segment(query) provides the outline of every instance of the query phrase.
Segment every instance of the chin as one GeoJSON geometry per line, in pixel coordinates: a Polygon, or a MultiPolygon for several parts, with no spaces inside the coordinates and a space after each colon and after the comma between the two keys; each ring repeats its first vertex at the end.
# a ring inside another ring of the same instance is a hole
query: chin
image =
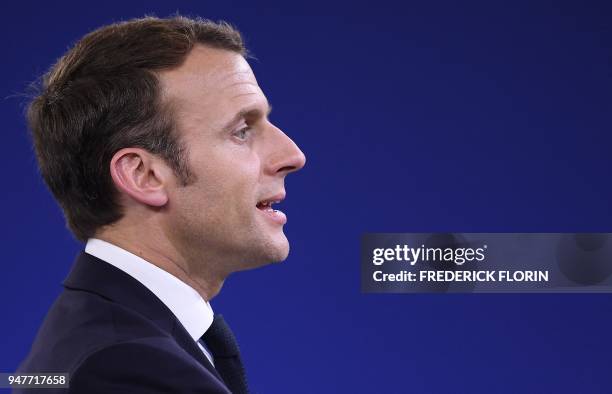
{"type": "Polygon", "coordinates": [[[276,263],[284,261],[288,256],[290,248],[288,241],[284,234],[280,234],[282,235],[277,239],[272,240],[267,246],[266,251],[267,261],[271,263],[276,263]]]}
{"type": "Polygon", "coordinates": [[[259,244],[257,249],[250,253],[250,261],[253,266],[249,268],[254,268],[266,265],[272,263],[278,263],[284,261],[288,256],[290,247],[287,239],[282,233],[279,237],[275,237],[264,241],[259,244]]]}
{"type": "Polygon", "coordinates": [[[274,255],[270,256],[270,262],[274,263],[278,263],[283,261],[287,259],[289,252],[289,247],[287,244],[287,247],[282,250],[278,250],[274,255]]]}

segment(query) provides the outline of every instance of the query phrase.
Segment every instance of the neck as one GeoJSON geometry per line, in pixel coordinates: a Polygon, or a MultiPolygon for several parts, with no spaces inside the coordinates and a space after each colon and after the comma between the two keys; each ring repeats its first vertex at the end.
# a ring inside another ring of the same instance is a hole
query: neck
{"type": "Polygon", "coordinates": [[[206,257],[194,258],[185,257],[176,250],[167,239],[156,237],[149,237],[143,236],[135,237],[115,229],[106,229],[96,234],[95,237],[120,247],[173,275],[197,291],[204,300],[209,301],[219,293],[227,275],[214,270],[212,264],[205,264],[206,257]]]}

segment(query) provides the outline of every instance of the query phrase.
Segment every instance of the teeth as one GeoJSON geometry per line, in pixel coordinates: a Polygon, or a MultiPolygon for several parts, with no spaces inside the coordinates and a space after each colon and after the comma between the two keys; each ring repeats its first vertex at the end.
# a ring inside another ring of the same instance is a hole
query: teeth
{"type": "Polygon", "coordinates": [[[281,200],[272,200],[268,201],[262,201],[257,204],[257,207],[262,210],[268,212],[279,212],[281,211],[272,208],[272,205],[281,202],[281,200]]]}
{"type": "Polygon", "coordinates": [[[275,200],[277,201],[269,201],[261,202],[258,204],[265,207],[273,205],[274,204],[280,203],[280,200],[275,200]]]}

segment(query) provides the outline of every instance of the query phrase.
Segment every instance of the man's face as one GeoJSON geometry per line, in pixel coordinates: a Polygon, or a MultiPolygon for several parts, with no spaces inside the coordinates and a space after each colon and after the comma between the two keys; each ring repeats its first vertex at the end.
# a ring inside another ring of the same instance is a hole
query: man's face
{"type": "Polygon", "coordinates": [[[196,46],[180,67],[160,74],[164,98],[172,104],[180,137],[188,152],[188,164],[194,180],[185,187],[177,182],[169,191],[167,231],[183,253],[192,258],[205,258],[222,263],[216,269],[231,272],[285,259],[290,247],[282,229],[286,219],[285,214],[268,206],[270,202],[282,200],[285,196],[284,180],[286,175],[303,167],[305,163],[305,156],[291,139],[268,120],[270,107],[247,61],[240,55],[230,51],[196,46]]]}

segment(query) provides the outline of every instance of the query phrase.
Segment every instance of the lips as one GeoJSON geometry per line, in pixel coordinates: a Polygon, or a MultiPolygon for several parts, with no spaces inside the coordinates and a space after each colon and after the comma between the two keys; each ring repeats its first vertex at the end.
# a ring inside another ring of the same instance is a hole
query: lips
{"type": "Polygon", "coordinates": [[[257,208],[261,210],[273,210],[272,207],[273,204],[277,204],[284,200],[285,196],[285,192],[283,191],[272,196],[266,197],[266,198],[259,201],[256,205],[257,208]]]}
{"type": "Polygon", "coordinates": [[[273,207],[272,209],[273,204],[274,204],[280,203],[280,200],[266,200],[258,203],[256,206],[258,209],[266,211],[274,211],[273,207]]]}
{"type": "Polygon", "coordinates": [[[283,192],[271,197],[264,199],[260,201],[256,204],[256,208],[261,212],[269,219],[275,223],[282,224],[286,223],[287,218],[285,214],[281,211],[273,208],[273,205],[281,202],[285,197],[285,193],[283,192]]]}

